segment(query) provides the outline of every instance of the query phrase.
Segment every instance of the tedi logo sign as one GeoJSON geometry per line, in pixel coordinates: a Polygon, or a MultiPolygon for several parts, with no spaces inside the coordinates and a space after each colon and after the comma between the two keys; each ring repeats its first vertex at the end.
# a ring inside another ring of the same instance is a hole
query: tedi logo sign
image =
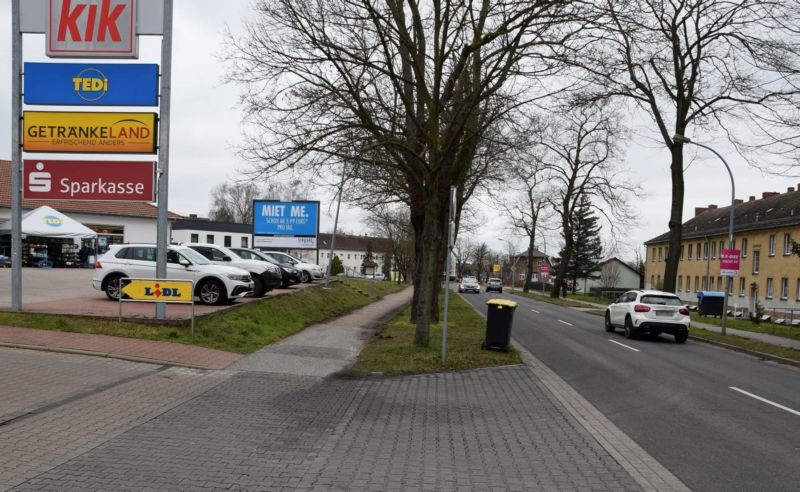
{"type": "Polygon", "coordinates": [[[42,219],[45,224],[52,227],[60,227],[62,224],[62,219],[56,216],[51,215],[47,215],[49,216],[46,216],[42,219]]]}
{"type": "Polygon", "coordinates": [[[49,0],[49,22],[47,34],[47,55],[51,57],[78,57],[82,56],[109,57],[137,57],[137,40],[135,32],[136,0],[49,0]]]}
{"type": "Polygon", "coordinates": [[[80,72],[72,80],[73,86],[76,93],[83,100],[89,102],[95,102],[102,98],[109,90],[108,78],[99,70],[95,68],[86,68],[80,72]]]}

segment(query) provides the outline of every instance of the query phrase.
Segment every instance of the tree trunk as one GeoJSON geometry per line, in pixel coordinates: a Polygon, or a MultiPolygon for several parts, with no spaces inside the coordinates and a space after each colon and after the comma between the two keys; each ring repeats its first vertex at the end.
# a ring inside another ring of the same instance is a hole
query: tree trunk
{"type": "Polygon", "coordinates": [[[429,345],[429,332],[431,323],[435,320],[434,309],[438,308],[438,295],[441,282],[440,276],[442,255],[437,253],[443,252],[442,245],[442,199],[436,192],[429,194],[426,206],[427,214],[425,218],[419,240],[414,242],[420,246],[420,252],[415,252],[418,263],[415,267],[414,283],[415,291],[413,310],[416,314],[414,346],[420,346],[425,347],[429,345]]]}
{"type": "Polygon", "coordinates": [[[523,292],[527,293],[531,289],[529,288],[532,276],[533,264],[533,255],[534,247],[535,233],[531,233],[529,237],[529,244],[527,254],[527,264],[526,271],[525,282],[523,286],[523,292]]]}
{"type": "Polygon", "coordinates": [[[682,210],[684,202],[683,146],[680,142],[672,145],[671,150],[672,161],[671,163],[672,197],[669,225],[669,252],[666,259],[666,265],[664,275],[663,290],[667,292],[676,292],[676,279],[679,265],[682,236],[682,210]]]}
{"type": "Polygon", "coordinates": [[[555,282],[551,291],[551,298],[557,298],[560,296],[561,287],[566,277],[569,262],[571,259],[573,247],[572,231],[570,230],[565,239],[565,245],[562,256],[556,274],[555,282]]]}

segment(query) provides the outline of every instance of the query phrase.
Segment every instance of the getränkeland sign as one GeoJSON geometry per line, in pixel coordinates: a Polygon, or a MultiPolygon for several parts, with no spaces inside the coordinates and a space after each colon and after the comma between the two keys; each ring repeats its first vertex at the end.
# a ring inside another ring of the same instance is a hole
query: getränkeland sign
{"type": "Polygon", "coordinates": [[[27,152],[89,153],[156,154],[156,113],[59,112],[25,111],[23,115],[23,150],[27,152]]]}

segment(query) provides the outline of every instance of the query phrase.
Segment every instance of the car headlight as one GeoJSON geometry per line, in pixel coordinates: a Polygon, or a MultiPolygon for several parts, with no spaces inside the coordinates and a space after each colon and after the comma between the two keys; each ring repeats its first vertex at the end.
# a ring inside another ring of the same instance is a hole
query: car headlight
{"type": "Polygon", "coordinates": [[[251,277],[249,275],[231,274],[227,274],[227,277],[232,280],[237,281],[248,283],[252,281],[251,277]]]}

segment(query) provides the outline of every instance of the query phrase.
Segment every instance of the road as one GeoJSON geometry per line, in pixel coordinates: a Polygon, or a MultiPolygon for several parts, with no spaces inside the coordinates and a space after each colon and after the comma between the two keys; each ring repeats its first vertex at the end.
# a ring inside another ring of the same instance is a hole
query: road
{"type": "Polygon", "coordinates": [[[548,366],[662,464],[694,490],[798,490],[800,486],[800,370],[762,361],[752,357],[690,340],[684,344],[677,344],[667,335],[636,340],[625,339],[620,330],[612,334],[604,331],[602,317],[573,309],[505,293],[482,294],[463,294],[464,298],[485,314],[487,299],[500,297],[517,301],[512,337],[548,366]]]}

